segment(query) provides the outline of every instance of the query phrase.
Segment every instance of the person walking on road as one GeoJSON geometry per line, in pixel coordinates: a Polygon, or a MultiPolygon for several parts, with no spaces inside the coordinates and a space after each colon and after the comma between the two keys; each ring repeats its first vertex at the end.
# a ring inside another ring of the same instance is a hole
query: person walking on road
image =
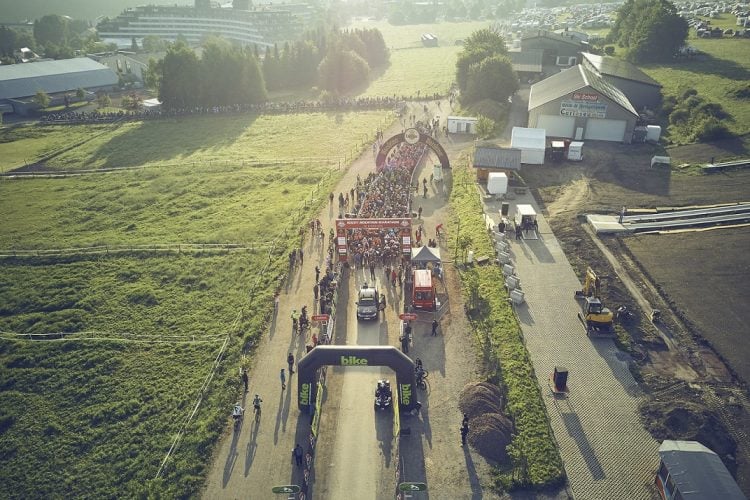
{"type": "Polygon", "coordinates": [[[436,337],[439,324],[437,320],[437,319],[434,319],[432,323],[431,335],[436,337]]]}
{"type": "Polygon", "coordinates": [[[297,467],[302,466],[303,460],[303,456],[304,452],[302,447],[301,447],[299,443],[298,442],[293,450],[293,454],[297,467]]]}
{"type": "Polygon", "coordinates": [[[467,437],[469,430],[468,420],[465,417],[460,430],[461,434],[461,440],[462,446],[466,445],[467,441],[467,437]]]}
{"type": "Polygon", "coordinates": [[[290,352],[287,357],[287,362],[290,376],[294,373],[294,368],[293,370],[295,360],[293,354],[290,352]]]}
{"type": "Polygon", "coordinates": [[[280,378],[282,389],[283,391],[286,387],[286,379],[285,370],[282,368],[280,371],[280,378]]]}
{"type": "Polygon", "coordinates": [[[244,385],[244,392],[247,393],[248,391],[248,385],[249,381],[247,373],[247,370],[243,368],[242,371],[241,378],[244,385]]]}
{"type": "Polygon", "coordinates": [[[293,330],[295,333],[298,329],[298,324],[300,315],[299,314],[296,310],[297,309],[293,309],[291,315],[293,330]]]}

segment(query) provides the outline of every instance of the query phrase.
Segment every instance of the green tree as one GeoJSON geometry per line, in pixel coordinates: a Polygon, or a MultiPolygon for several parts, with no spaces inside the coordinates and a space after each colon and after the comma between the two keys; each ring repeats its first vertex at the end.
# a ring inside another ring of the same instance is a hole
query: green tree
{"type": "Polygon", "coordinates": [[[86,94],[83,88],[79,87],[78,89],[77,87],[75,94],[77,99],[82,100],[83,100],[86,94]]]}
{"type": "Polygon", "coordinates": [[[162,62],[161,83],[159,87],[159,98],[165,109],[172,109],[193,107],[197,104],[200,94],[200,81],[198,77],[200,73],[200,64],[195,52],[185,44],[178,41],[169,48],[162,62]]]}
{"type": "Polygon", "coordinates": [[[458,57],[456,65],[457,70],[456,77],[459,89],[463,93],[466,89],[468,76],[470,67],[478,63],[487,58],[499,55],[507,55],[507,50],[503,37],[495,31],[490,29],[483,29],[475,32],[465,41],[464,48],[458,57]]]}
{"type": "Polygon", "coordinates": [[[97,96],[97,97],[96,101],[99,108],[103,108],[111,106],[111,98],[106,93],[102,92],[100,92],[97,96]]]}
{"type": "Polygon", "coordinates": [[[162,39],[154,35],[148,35],[142,39],[141,45],[144,51],[149,52],[158,52],[166,50],[167,43],[162,39]]]}
{"type": "Polygon", "coordinates": [[[344,93],[368,82],[370,69],[366,61],[353,51],[339,48],[330,51],[321,62],[318,68],[319,79],[321,88],[340,94],[344,93]]]}
{"type": "Polygon", "coordinates": [[[476,128],[476,132],[479,137],[483,139],[487,139],[494,133],[495,127],[495,122],[489,118],[484,116],[480,115],[477,122],[476,128]]]}
{"type": "Polygon", "coordinates": [[[608,42],[615,43],[627,49],[625,58],[635,63],[668,61],[674,57],[687,38],[689,28],[687,23],[678,13],[674,5],[667,0],[627,0],[625,4],[620,8],[614,25],[607,38],[608,42]]]}
{"type": "Polygon", "coordinates": [[[518,90],[518,79],[507,56],[497,55],[483,59],[480,63],[473,64],[469,69],[466,82],[466,89],[461,98],[467,102],[476,102],[484,99],[488,99],[499,102],[507,102],[508,98],[518,90]]]}
{"type": "Polygon", "coordinates": [[[42,90],[38,90],[33,99],[36,104],[42,108],[46,108],[50,102],[50,98],[48,94],[42,90]]]}
{"type": "Polygon", "coordinates": [[[67,45],[69,33],[69,24],[67,19],[59,15],[54,14],[47,15],[35,21],[33,29],[34,37],[38,44],[42,45],[53,44],[57,46],[63,46],[67,45]]]}
{"type": "Polygon", "coordinates": [[[148,88],[156,90],[158,92],[160,89],[163,71],[163,59],[155,60],[157,59],[151,58],[149,60],[147,69],[143,73],[144,83],[148,88]]]}

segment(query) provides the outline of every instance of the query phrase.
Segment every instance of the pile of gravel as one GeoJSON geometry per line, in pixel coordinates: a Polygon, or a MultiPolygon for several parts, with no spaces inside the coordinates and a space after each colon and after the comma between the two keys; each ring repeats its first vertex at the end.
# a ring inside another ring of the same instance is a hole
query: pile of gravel
{"type": "Polygon", "coordinates": [[[459,399],[459,409],[469,417],[469,433],[468,438],[469,444],[487,459],[499,463],[508,459],[505,449],[510,442],[513,430],[513,423],[501,412],[504,405],[504,395],[501,389],[497,386],[487,382],[482,382],[467,385],[462,392],[459,399]]]}

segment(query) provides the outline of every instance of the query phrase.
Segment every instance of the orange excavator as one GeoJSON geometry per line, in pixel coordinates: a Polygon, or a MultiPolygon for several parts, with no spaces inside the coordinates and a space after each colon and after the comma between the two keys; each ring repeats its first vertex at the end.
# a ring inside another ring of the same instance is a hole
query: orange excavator
{"type": "Polygon", "coordinates": [[[579,320],[585,325],[588,336],[593,333],[604,334],[612,334],[614,331],[613,323],[614,315],[609,309],[605,307],[600,297],[600,278],[589,266],[586,272],[584,284],[582,290],[575,291],[575,297],[584,300],[582,304],[582,311],[578,313],[579,320]]]}

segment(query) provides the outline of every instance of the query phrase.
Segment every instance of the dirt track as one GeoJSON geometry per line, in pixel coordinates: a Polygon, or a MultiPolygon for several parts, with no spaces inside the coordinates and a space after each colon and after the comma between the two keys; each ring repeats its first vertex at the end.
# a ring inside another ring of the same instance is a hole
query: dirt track
{"type": "MultiPolygon", "coordinates": [[[[600,239],[622,268],[619,275],[580,223],[579,215],[595,212],[615,214],[624,206],[633,209],[703,205],[744,201],[750,199],[750,172],[741,170],[709,175],[682,173],[662,167],[650,168],[650,157],[661,152],[656,146],[585,143],[583,162],[525,166],[522,175],[546,210],[549,222],[579,274],[590,264],[603,278],[603,296],[612,309],[622,304],[641,313],[634,323],[627,326],[624,340],[638,361],[632,369],[643,382],[644,388],[660,400],[660,413],[645,412],[644,420],[657,438],[682,437],[681,432],[701,436],[684,418],[675,423],[668,416],[693,401],[698,404],[690,409],[696,420],[708,416],[715,435],[723,435],[725,426],[738,446],[737,450],[722,456],[731,469],[736,469],[738,482],[746,493],[750,492],[750,450],[747,446],[750,421],[746,382],[750,382],[750,365],[745,337],[750,320],[748,279],[750,275],[750,228],[746,227],[674,234],[610,237],[600,239]],[[622,273],[637,286],[649,308],[658,308],[665,312],[665,324],[658,329],[651,323],[623,284],[622,273]]],[[[706,161],[739,155],[745,150],[741,140],[710,145],[693,145],[669,150],[675,164],[706,161]]]]}

